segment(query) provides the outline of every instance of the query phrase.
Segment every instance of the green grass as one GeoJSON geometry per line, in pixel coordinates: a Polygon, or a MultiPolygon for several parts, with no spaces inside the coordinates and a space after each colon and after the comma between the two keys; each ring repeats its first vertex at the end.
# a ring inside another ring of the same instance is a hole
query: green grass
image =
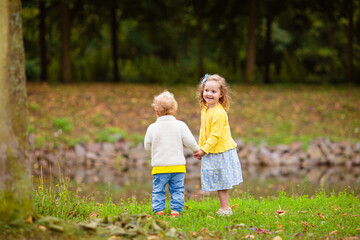
{"type": "MultiPolygon", "coordinates": [[[[188,238],[203,236],[207,238],[224,238],[235,239],[256,237],[256,239],[271,239],[278,235],[283,239],[292,239],[296,237],[310,239],[329,239],[357,236],[360,234],[360,197],[346,191],[337,194],[321,191],[311,197],[307,196],[298,196],[288,195],[285,191],[281,191],[277,197],[273,197],[256,199],[246,193],[231,197],[230,203],[233,207],[234,215],[227,217],[217,216],[215,213],[219,207],[218,198],[210,197],[199,200],[188,199],[185,203],[186,207],[179,218],[174,219],[169,216],[170,211],[168,200],[165,216],[161,218],[169,228],[173,228],[188,238]]],[[[54,216],[67,222],[78,223],[88,223],[96,217],[102,219],[119,215],[128,216],[145,214],[150,216],[147,221],[155,221],[158,217],[152,213],[150,199],[139,202],[135,199],[120,199],[115,201],[110,198],[101,203],[79,196],[74,192],[68,191],[67,182],[63,181],[46,189],[42,183],[34,192],[34,204],[36,213],[45,216],[54,216]]],[[[145,229],[150,224],[145,223],[145,229]]]]}
{"type": "MultiPolygon", "coordinates": [[[[29,104],[29,117],[33,135],[37,138],[53,137],[55,132],[62,130],[60,141],[67,143],[66,139],[87,139],[91,142],[99,138],[103,141],[112,141],[111,134],[100,132],[105,129],[120,129],[130,139],[138,142],[145,133],[147,128],[156,118],[151,104],[154,96],[166,89],[174,93],[179,105],[176,117],[181,120],[186,122],[194,135],[198,135],[200,124],[200,110],[196,95],[196,85],[167,86],[138,84],[87,84],[57,85],[57,86],[29,83],[27,88],[30,93],[28,98],[29,104]]],[[[356,86],[305,85],[231,85],[231,92],[232,99],[229,114],[229,120],[233,137],[240,138],[246,142],[252,142],[257,143],[266,142],[270,145],[287,144],[297,141],[303,142],[305,147],[315,138],[326,137],[336,141],[360,141],[360,88],[356,86]]]]}

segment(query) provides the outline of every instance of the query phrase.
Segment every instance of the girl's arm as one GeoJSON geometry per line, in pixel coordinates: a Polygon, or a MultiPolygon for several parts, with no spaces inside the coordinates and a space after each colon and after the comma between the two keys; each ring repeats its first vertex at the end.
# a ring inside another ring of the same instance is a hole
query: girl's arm
{"type": "Polygon", "coordinates": [[[200,148],[206,153],[209,153],[212,148],[217,144],[223,131],[226,120],[226,112],[218,112],[218,114],[212,116],[211,123],[210,135],[209,136],[206,141],[206,142],[203,147],[200,148]]]}

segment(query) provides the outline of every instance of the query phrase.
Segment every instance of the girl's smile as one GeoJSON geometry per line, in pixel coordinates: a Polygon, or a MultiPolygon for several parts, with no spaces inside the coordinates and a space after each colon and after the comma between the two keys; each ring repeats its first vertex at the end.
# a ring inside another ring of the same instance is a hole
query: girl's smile
{"type": "Polygon", "coordinates": [[[203,93],[203,97],[206,102],[208,106],[208,109],[210,109],[218,104],[219,100],[222,96],[219,83],[215,81],[207,81],[205,84],[203,93]]]}

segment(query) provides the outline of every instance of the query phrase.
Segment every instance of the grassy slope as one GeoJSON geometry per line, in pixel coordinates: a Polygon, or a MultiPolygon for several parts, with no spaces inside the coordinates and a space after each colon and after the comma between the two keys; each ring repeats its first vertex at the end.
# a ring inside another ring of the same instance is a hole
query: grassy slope
{"type": "MultiPolygon", "coordinates": [[[[39,146],[45,141],[56,142],[64,142],[71,144],[84,140],[89,141],[94,141],[101,138],[106,140],[104,129],[115,128],[115,132],[121,130],[133,139],[141,141],[148,125],[154,121],[155,117],[151,105],[153,96],[166,89],[174,93],[179,105],[177,117],[188,124],[194,135],[198,134],[200,119],[200,113],[196,97],[196,86],[183,86],[163,87],[156,85],[110,84],[66,85],[52,86],[29,83],[28,90],[30,128],[36,137],[39,146]],[[54,119],[60,121],[57,126],[61,126],[65,129],[60,135],[55,133],[57,129],[54,119]]],[[[264,141],[271,145],[282,143],[286,144],[296,141],[302,141],[306,144],[311,140],[318,137],[329,137],[336,141],[350,140],[359,141],[360,137],[360,88],[343,86],[313,86],[293,85],[257,86],[235,85],[231,87],[232,102],[229,117],[232,133],[235,138],[241,138],[246,141],[258,143],[264,141]]]]}

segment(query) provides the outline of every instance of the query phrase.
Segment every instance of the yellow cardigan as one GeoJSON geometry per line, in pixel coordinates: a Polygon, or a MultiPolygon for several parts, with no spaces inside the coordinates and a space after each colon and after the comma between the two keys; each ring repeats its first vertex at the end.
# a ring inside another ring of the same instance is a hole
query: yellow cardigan
{"type": "Polygon", "coordinates": [[[224,152],[231,149],[236,147],[236,143],[231,136],[230,128],[227,114],[225,110],[220,103],[216,105],[216,106],[208,110],[206,107],[202,108],[201,113],[201,123],[199,141],[199,147],[206,153],[217,153],[224,152]]]}

